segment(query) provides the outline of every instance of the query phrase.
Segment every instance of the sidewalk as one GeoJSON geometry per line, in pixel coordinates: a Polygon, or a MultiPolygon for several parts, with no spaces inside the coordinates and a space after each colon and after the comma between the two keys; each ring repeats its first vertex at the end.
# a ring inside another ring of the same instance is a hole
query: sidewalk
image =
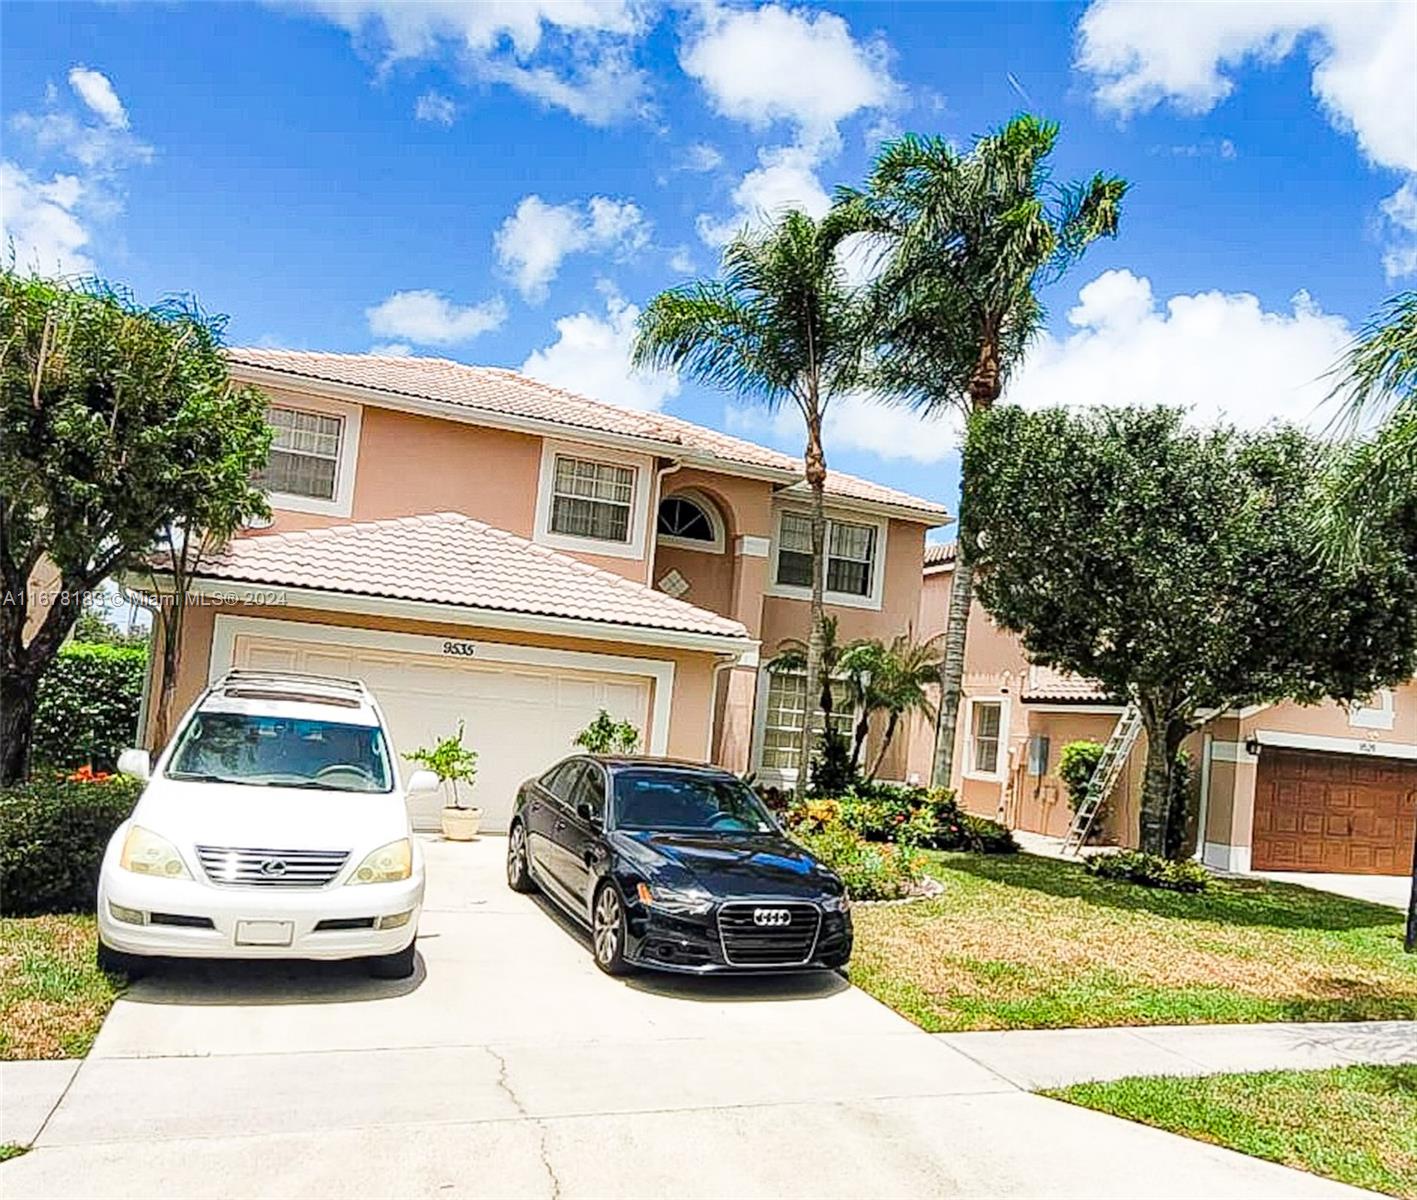
{"type": "Polygon", "coordinates": [[[1032,1090],[1141,1075],[1192,1075],[1269,1070],[1317,1069],[1358,1064],[1417,1064],[1417,1021],[1385,1021],[1377,1022],[1167,1026],[980,1032],[935,1035],[942,1041],[1017,1086],[1032,1090]]]}

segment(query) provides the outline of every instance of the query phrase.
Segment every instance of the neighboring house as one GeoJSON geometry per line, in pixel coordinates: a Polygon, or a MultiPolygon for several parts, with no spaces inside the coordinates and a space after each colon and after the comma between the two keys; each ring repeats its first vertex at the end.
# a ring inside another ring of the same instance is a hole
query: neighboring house
{"type": "MultiPolygon", "coordinates": [[[[516,374],[438,359],[243,349],[230,352],[232,375],[266,392],[276,441],[263,479],[274,514],[269,527],[240,536],[195,582],[202,601],[188,613],[174,703],[179,713],[209,680],[232,668],[303,670],[363,678],[383,705],[400,754],[466,726],[466,742],[481,755],[475,797],[492,829],[504,824],[517,783],[572,751],[572,738],[602,707],[638,726],[647,752],[715,761],[783,786],[795,780],[804,704],[802,677],[766,672],[763,663],[786,637],[806,637],[811,576],[801,460],[672,417],[601,404],[516,374]]],[[[845,638],[895,635],[920,612],[925,532],[948,519],[942,506],[833,471],[828,483],[827,603],[845,638]]],[[[421,825],[437,821],[432,807],[414,814],[421,825]]],[[[886,774],[904,772],[904,746],[886,774]]]]}
{"type": "MultiPolygon", "coordinates": [[[[1187,740],[1198,821],[1197,852],[1207,863],[1224,869],[1404,874],[1410,871],[1417,825],[1417,681],[1381,691],[1364,705],[1259,705],[1215,716],[1187,740]]],[[[996,628],[976,601],[971,613],[953,782],[968,810],[997,818],[1015,828],[1062,836],[1072,820],[1066,789],[1055,773],[1063,746],[1082,737],[1104,743],[1122,712],[1122,704],[1091,683],[1029,664],[1019,639],[996,628]]],[[[918,626],[925,637],[945,630],[953,574],[954,545],[927,546],[918,626]]],[[[1136,845],[1144,738],[1110,798],[1103,834],[1124,844],[1136,845]]],[[[912,729],[908,773],[927,780],[933,748],[930,730],[918,721],[912,729]]]]}

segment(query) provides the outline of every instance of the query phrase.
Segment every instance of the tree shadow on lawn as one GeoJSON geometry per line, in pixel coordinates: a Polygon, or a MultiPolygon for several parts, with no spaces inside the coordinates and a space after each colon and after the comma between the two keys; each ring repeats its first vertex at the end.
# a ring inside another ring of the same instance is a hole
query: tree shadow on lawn
{"type": "Polygon", "coordinates": [[[965,853],[945,853],[935,859],[941,867],[1000,884],[1126,911],[1144,912],[1159,917],[1281,929],[1336,931],[1392,926],[1394,939],[1401,937],[1401,914],[1386,906],[1324,893],[1296,885],[1281,882],[1214,877],[1204,893],[1184,894],[1090,876],[1081,865],[1023,853],[1003,857],[965,853]]]}

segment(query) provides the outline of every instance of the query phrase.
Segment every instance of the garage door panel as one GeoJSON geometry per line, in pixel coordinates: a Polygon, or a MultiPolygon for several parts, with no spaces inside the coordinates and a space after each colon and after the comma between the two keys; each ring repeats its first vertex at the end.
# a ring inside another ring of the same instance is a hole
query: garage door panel
{"type": "Polygon", "coordinates": [[[1406,873],[1417,828],[1417,762],[1267,748],[1261,755],[1256,784],[1252,860],[1256,869],[1325,871],[1357,873],[1406,873]]]}
{"type": "MultiPolygon", "coordinates": [[[[505,829],[518,785],[574,751],[573,738],[602,709],[647,731],[652,682],[648,677],[551,666],[494,663],[487,660],[451,663],[435,658],[354,647],[329,648],[317,642],[240,636],[234,641],[234,665],[338,675],[362,679],[374,694],[384,712],[394,750],[406,775],[406,754],[455,733],[461,721],[465,727],[465,743],[479,754],[477,781],[470,799],[484,809],[484,828],[493,831],[505,829]]],[[[445,796],[437,795],[411,801],[410,813],[416,828],[436,828],[445,796]]]]}

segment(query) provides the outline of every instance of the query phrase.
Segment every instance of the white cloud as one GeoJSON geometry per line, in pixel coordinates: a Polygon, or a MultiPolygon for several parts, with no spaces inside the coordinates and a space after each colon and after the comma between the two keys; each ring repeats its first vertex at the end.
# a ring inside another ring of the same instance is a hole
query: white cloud
{"type": "MultiPolygon", "coordinates": [[[[1073,330],[1061,337],[1046,334],[1032,349],[1020,374],[1008,387],[1004,400],[1028,407],[1116,405],[1168,405],[1186,408],[1199,424],[1227,421],[1251,429],[1279,419],[1322,430],[1334,414],[1325,402],[1333,382],[1327,376],[1354,334],[1344,318],[1323,312],[1305,292],[1297,293],[1287,310],[1268,311],[1253,294],[1215,291],[1176,295],[1159,304],[1148,280],[1125,270],[1111,270],[1084,286],[1067,318],[1073,330]]],[[[828,447],[862,449],[882,458],[938,462],[959,449],[960,423],[952,409],[937,419],[854,395],[832,403],[824,432],[828,447]]]]}
{"type": "Polygon", "coordinates": [[[72,88],[87,107],[101,118],[106,125],[117,129],[127,129],[129,125],[128,115],[109,78],[101,72],[77,64],[68,72],[68,79],[72,88]]]}
{"type": "Polygon", "coordinates": [[[759,166],[746,174],[732,192],[734,211],[724,219],[701,213],[697,220],[697,229],[702,239],[711,246],[720,246],[745,227],[756,226],[775,217],[790,208],[802,209],[815,218],[824,215],[830,208],[830,197],[815,172],[820,160],[814,150],[798,146],[763,148],[759,153],[759,166]]]}
{"type": "Polygon", "coordinates": [[[0,162],[0,261],[8,262],[12,253],[14,264],[21,271],[33,270],[44,275],[84,274],[94,271],[94,263],[86,251],[91,236],[75,212],[83,194],[83,185],[76,176],[57,174],[47,183],[41,182],[12,162],[0,162]]]}
{"type": "Polygon", "coordinates": [[[467,341],[485,332],[498,328],[506,319],[506,306],[499,297],[477,305],[459,306],[435,291],[422,289],[395,292],[379,304],[366,310],[369,329],[375,336],[428,345],[449,345],[467,341]]]}
{"type": "Polygon", "coordinates": [[[671,253],[668,263],[670,270],[680,275],[691,275],[697,272],[697,265],[688,246],[680,245],[671,253]]]}
{"type": "Polygon", "coordinates": [[[371,346],[369,353],[373,355],[379,355],[389,357],[408,357],[412,355],[413,349],[409,343],[403,342],[389,342],[385,343],[377,343],[371,346]]]}
{"type": "Polygon", "coordinates": [[[555,321],[556,341],[530,354],[520,368],[524,373],[549,384],[608,403],[641,410],[656,410],[679,391],[679,380],[673,373],[637,371],[631,368],[630,357],[639,310],[611,289],[606,290],[606,304],[604,316],[585,311],[563,317],[555,321]]]}
{"type": "Polygon", "coordinates": [[[635,66],[630,48],[646,28],[641,4],[634,0],[483,0],[457,4],[444,0],[285,0],[290,6],[310,10],[348,31],[356,45],[379,60],[382,71],[401,61],[447,59],[476,81],[502,84],[600,126],[644,110],[645,74],[635,66]]]}
{"type": "Polygon", "coordinates": [[[804,145],[836,140],[838,123],[862,110],[886,107],[896,101],[899,88],[890,74],[887,48],[881,40],[857,41],[844,19],[830,12],[769,4],[753,9],[710,8],[692,28],[680,52],[681,66],[703,87],[716,112],[762,131],[779,121],[795,126],[804,145]]]}
{"type": "Polygon", "coordinates": [[[682,158],[682,169],[702,173],[713,172],[723,165],[723,154],[715,147],[706,143],[696,143],[689,146],[684,152],[682,158]]]}
{"type": "Polygon", "coordinates": [[[593,252],[623,256],[643,248],[649,243],[650,224],[635,203],[596,195],[584,204],[550,205],[534,194],[525,197],[494,234],[494,250],[500,267],[508,274],[524,297],[534,302],[545,298],[549,283],[555,278],[564,259],[572,253],[593,252]]]}
{"type": "Polygon", "coordinates": [[[1383,259],[1386,277],[1391,282],[1399,278],[1417,274],[1417,176],[1407,180],[1399,189],[1379,205],[1387,238],[1383,259]]]}
{"type": "Polygon", "coordinates": [[[1123,115],[1145,111],[1165,101],[1194,113],[1207,112],[1234,91],[1233,72],[1249,59],[1268,65],[1283,60],[1303,44],[1313,63],[1312,91],[1335,126],[1354,133],[1365,155],[1376,164],[1417,172],[1417,7],[1405,0],[1354,3],[1349,0],[1294,0],[1264,4],[1139,4],[1121,0],[1095,0],[1080,21],[1077,66],[1094,76],[1100,104],[1123,115]]]}
{"type": "Polygon", "coordinates": [[[454,123],[458,111],[454,100],[435,90],[431,89],[418,97],[415,103],[415,116],[418,120],[449,127],[454,123]]]}

